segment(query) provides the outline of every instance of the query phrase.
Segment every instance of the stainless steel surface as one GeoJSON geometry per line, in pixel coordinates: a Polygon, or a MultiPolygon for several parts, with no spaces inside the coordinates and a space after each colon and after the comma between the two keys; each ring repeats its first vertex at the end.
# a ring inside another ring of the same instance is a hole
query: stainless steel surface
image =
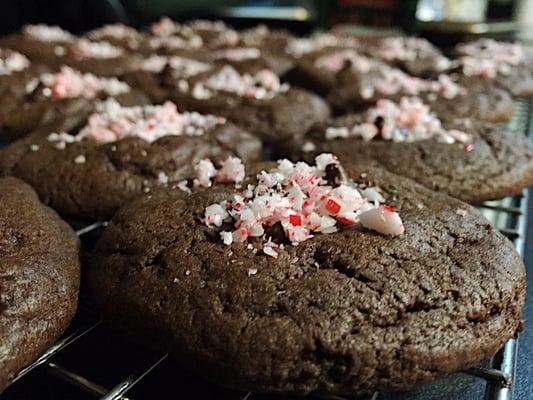
{"type": "MultiPolygon", "coordinates": [[[[129,393],[145,384],[148,379],[155,381],[156,387],[177,376],[172,371],[169,379],[166,369],[178,368],[163,354],[151,353],[144,349],[148,354],[139,362],[141,366],[133,368],[126,376],[108,384],[99,383],[77,371],[93,352],[100,356],[98,345],[93,348],[80,345],[73,357],[76,361],[70,368],[55,360],[77,343],[107,330],[83,300],[73,326],[79,318],[80,323],[70,331],[35,362],[23,370],[14,381],[13,386],[30,385],[25,383],[34,372],[42,370],[49,372],[50,385],[56,385],[56,380],[82,389],[85,394],[84,399],[127,400],[126,395],[133,400],[138,399],[129,393]]],[[[511,400],[515,369],[517,347],[517,340],[512,339],[487,363],[464,372],[464,374],[455,374],[436,383],[441,386],[425,385],[426,391],[400,395],[375,393],[366,400],[393,399],[414,400],[435,398],[437,392],[440,399],[460,399],[453,394],[446,395],[441,388],[453,388],[455,379],[462,379],[461,376],[473,376],[485,383],[484,395],[478,396],[474,389],[471,394],[461,392],[462,399],[511,400]],[[451,384],[445,384],[448,379],[451,384]]],[[[523,255],[527,220],[527,191],[520,195],[481,205],[479,209],[495,227],[499,229],[513,242],[519,253],[523,255]]],[[[532,101],[519,101],[517,105],[514,119],[508,125],[520,134],[532,135],[531,121],[532,101]]],[[[204,396],[196,394],[194,398],[213,398],[213,390],[216,394],[215,398],[242,400],[264,399],[265,395],[256,395],[252,393],[240,393],[214,387],[209,389],[204,396]]],[[[106,223],[95,223],[79,227],[77,232],[83,242],[92,242],[106,223]]],[[[120,353],[113,354],[114,349],[111,345],[111,354],[104,353],[105,358],[98,362],[104,372],[109,360],[120,361],[120,353]]],[[[152,393],[147,396],[140,396],[139,399],[167,399],[169,394],[159,395],[152,393]]],[[[211,385],[200,381],[190,384],[200,390],[203,385],[211,385]]],[[[9,388],[4,395],[6,400],[23,398],[10,395],[9,388]]],[[[340,399],[337,397],[317,396],[311,396],[316,399],[340,399]]],[[[32,399],[48,398],[36,393],[32,399]]],[[[132,348],[137,345],[131,344],[132,348]]]]}

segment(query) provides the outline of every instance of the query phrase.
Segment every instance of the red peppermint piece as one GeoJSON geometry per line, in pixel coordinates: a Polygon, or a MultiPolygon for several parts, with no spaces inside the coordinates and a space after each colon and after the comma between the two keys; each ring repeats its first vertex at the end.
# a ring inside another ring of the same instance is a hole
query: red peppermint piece
{"type": "Polygon", "coordinates": [[[341,206],[335,201],[331,199],[330,198],[326,204],[326,209],[332,214],[337,214],[340,212],[341,206]]]}
{"type": "Polygon", "coordinates": [[[464,150],[468,152],[472,151],[474,149],[474,145],[470,143],[464,145],[464,150]]]}
{"type": "Polygon", "coordinates": [[[395,209],[387,205],[383,205],[381,206],[385,212],[391,213],[395,212],[395,209]]]}
{"type": "Polygon", "coordinates": [[[291,225],[296,226],[300,226],[301,224],[301,218],[299,215],[295,214],[289,216],[289,221],[291,225]]]}
{"type": "Polygon", "coordinates": [[[338,217],[337,220],[339,222],[348,225],[352,225],[356,222],[348,218],[344,217],[338,217]]]}

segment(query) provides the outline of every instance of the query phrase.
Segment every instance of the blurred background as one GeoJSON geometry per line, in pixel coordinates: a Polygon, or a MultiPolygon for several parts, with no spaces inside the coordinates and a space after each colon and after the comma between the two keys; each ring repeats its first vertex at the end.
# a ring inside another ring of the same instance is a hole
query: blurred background
{"type": "Polygon", "coordinates": [[[163,15],[168,15],[177,20],[186,20],[192,17],[221,18],[238,27],[250,26],[258,22],[266,22],[272,27],[283,27],[302,34],[320,28],[329,28],[336,24],[363,32],[369,28],[373,31],[398,30],[421,34],[438,41],[444,34],[446,38],[465,35],[518,36],[530,38],[533,31],[533,0],[228,0],[224,1],[216,0],[2,0],[2,11],[0,15],[0,35],[20,29],[21,24],[42,22],[60,25],[76,34],[110,22],[120,21],[141,28],[163,15]]]}

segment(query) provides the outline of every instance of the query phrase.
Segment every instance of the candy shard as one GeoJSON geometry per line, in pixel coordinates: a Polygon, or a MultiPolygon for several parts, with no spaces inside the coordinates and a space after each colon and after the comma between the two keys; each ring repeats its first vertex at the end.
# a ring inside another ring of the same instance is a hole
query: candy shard
{"type": "Polygon", "coordinates": [[[365,227],[385,235],[396,236],[403,234],[405,229],[398,213],[385,206],[380,206],[380,207],[372,209],[361,214],[359,218],[361,224],[365,227]]]}

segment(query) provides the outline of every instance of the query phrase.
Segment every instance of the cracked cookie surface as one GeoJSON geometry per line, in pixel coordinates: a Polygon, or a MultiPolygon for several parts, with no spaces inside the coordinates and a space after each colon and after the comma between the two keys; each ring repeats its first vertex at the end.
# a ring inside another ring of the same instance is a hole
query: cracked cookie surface
{"type": "MultiPolygon", "coordinates": [[[[47,136],[49,132],[31,135],[8,146],[0,152],[0,174],[16,176],[30,184],[35,188],[43,202],[49,205],[63,215],[79,218],[109,218],[122,205],[133,197],[164,183],[176,183],[190,176],[193,167],[200,159],[209,158],[215,161],[222,161],[231,156],[237,156],[245,160],[256,160],[260,157],[261,145],[259,140],[230,123],[224,123],[199,136],[166,136],[152,142],[136,137],[125,138],[114,142],[102,143],[91,140],[85,140],[66,144],[63,148],[58,148],[58,142],[50,141],[47,136]],[[161,182],[161,175],[166,179],[161,182]]],[[[78,134],[79,128],[85,121],[80,117],[72,132],[74,136],[78,134]]]]}
{"type": "Polygon", "coordinates": [[[35,360],[60,336],[67,327],[76,310],[80,275],[79,246],[77,236],[65,222],[61,221],[55,212],[41,204],[35,192],[26,184],[14,178],[0,178],[0,380],[0,393],[21,369],[35,360]]]}
{"type": "MultiPolygon", "coordinates": [[[[473,365],[497,351],[519,329],[525,286],[523,264],[509,241],[494,229],[470,206],[377,168],[351,166],[346,172],[355,182],[379,187],[386,201],[400,213],[405,226],[405,235],[392,238],[373,233],[356,225],[333,234],[320,235],[280,251],[277,259],[252,252],[243,244],[223,245],[216,229],[208,228],[202,220],[206,206],[229,198],[236,189],[220,186],[186,196],[180,191],[162,190],[140,198],[119,211],[97,245],[88,275],[90,291],[108,321],[127,335],[151,347],[171,352],[177,361],[220,384],[243,390],[305,393],[317,391],[345,395],[354,395],[375,390],[407,390],[415,385],[473,365]]],[[[247,170],[250,177],[269,166],[262,164],[247,170]]]]}
{"type": "Polygon", "coordinates": [[[314,155],[323,152],[330,152],[337,155],[342,162],[376,162],[391,172],[410,178],[431,189],[443,192],[472,204],[478,204],[484,201],[497,199],[520,193],[526,187],[533,183],[533,142],[520,134],[493,125],[479,124],[467,128],[460,124],[448,124],[444,121],[444,126],[457,128],[469,133],[473,138],[472,147],[458,143],[452,144],[440,143],[434,140],[425,140],[397,143],[378,139],[366,141],[356,137],[329,140],[324,137],[328,127],[351,127],[361,123],[362,115],[355,115],[340,117],[325,125],[316,127],[307,134],[306,139],[314,145],[314,151],[304,153],[302,143],[289,145],[281,153],[290,154],[292,158],[312,159],[314,155]]]}

